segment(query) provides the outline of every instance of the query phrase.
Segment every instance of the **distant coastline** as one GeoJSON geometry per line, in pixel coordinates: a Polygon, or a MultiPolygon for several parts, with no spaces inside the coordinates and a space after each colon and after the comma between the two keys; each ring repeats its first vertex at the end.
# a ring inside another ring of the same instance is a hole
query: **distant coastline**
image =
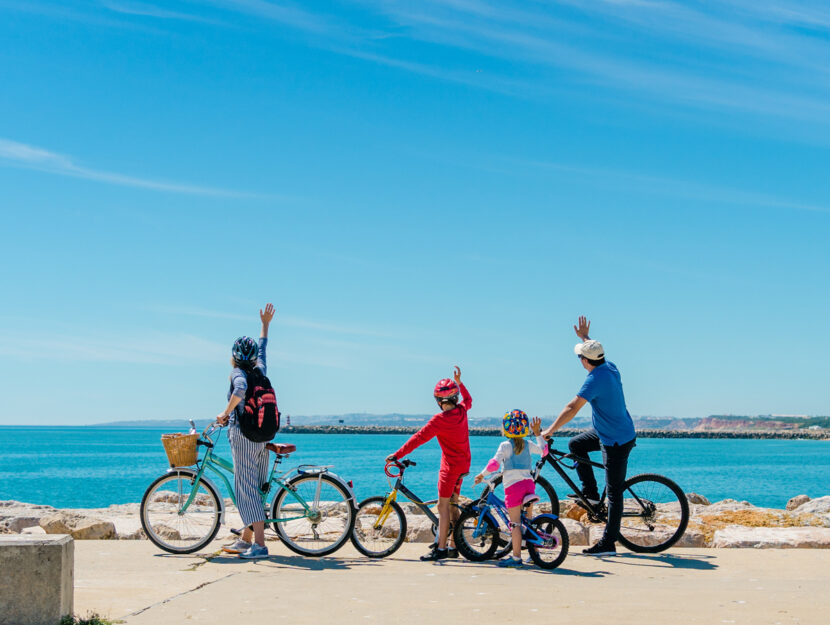
{"type": "MultiPolygon", "coordinates": [[[[830,440],[830,432],[824,431],[691,431],[673,430],[656,430],[645,429],[637,431],[637,436],[641,438],[718,439],[774,439],[795,440],[799,439],[816,440],[830,440]]],[[[280,433],[285,434],[295,433],[300,434],[411,434],[417,431],[419,427],[403,426],[357,426],[334,425],[330,426],[291,426],[281,428],[280,433]]],[[[477,436],[501,436],[501,429],[491,428],[470,427],[470,435],[477,436]]],[[[564,429],[557,432],[557,437],[571,437],[586,430],[582,429],[564,429]]]]}

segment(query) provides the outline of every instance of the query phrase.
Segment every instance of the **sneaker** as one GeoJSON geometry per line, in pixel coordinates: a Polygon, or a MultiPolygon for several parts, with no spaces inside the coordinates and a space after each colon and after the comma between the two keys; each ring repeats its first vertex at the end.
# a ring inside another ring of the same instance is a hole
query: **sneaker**
{"type": "Polygon", "coordinates": [[[242,553],[246,551],[251,547],[251,543],[246,542],[240,539],[231,544],[223,546],[222,550],[227,553],[236,554],[242,553]]]}
{"type": "Polygon", "coordinates": [[[448,548],[447,551],[447,558],[452,559],[456,559],[459,557],[458,550],[455,548],[448,548]]]}
{"type": "MultiPolygon", "coordinates": [[[[580,504],[582,499],[579,495],[575,494],[569,494],[566,496],[570,499],[576,500],[576,503],[580,504]]],[[[599,499],[596,499],[588,497],[584,497],[590,504],[595,506],[599,504],[599,499]]]]}
{"type": "Polygon", "coordinates": [[[597,556],[616,556],[616,549],[614,543],[608,544],[600,541],[593,546],[583,550],[583,554],[597,556]]]}
{"type": "Polygon", "coordinates": [[[448,550],[446,549],[439,549],[437,548],[432,550],[428,553],[420,557],[420,561],[436,561],[446,559],[449,557],[448,550]]]}
{"type": "Polygon", "coordinates": [[[261,546],[254,543],[244,552],[239,554],[239,557],[243,559],[261,559],[268,558],[269,554],[267,546],[261,546]]]}
{"type": "Polygon", "coordinates": [[[521,558],[514,558],[513,556],[509,556],[497,562],[497,566],[503,568],[523,568],[523,563],[521,558]]]}

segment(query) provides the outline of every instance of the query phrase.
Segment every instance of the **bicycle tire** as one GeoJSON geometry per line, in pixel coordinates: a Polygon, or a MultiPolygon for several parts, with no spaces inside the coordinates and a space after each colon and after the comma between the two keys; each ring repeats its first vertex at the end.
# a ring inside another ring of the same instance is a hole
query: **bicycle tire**
{"type": "Polygon", "coordinates": [[[271,517],[275,519],[286,518],[293,520],[273,523],[280,539],[290,550],[302,555],[318,557],[330,554],[340,548],[351,536],[355,517],[352,496],[340,481],[324,473],[304,473],[291,478],[275,495],[271,509],[271,517]],[[325,495],[321,493],[317,508],[312,507],[315,496],[303,496],[317,491],[318,479],[327,487],[325,495]],[[311,504],[312,510],[308,513],[293,496],[288,496],[290,492],[295,492],[307,505],[311,504]],[[318,528],[324,530],[329,539],[322,539],[318,528]],[[329,522],[328,526],[324,526],[324,522],[329,522]]]}
{"type": "Polygon", "coordinates": [[[390,501],[391,510],[382,527],[376,528],[376,520],[386,502],[387,496],[374,496],[364,500],[359,504],[355,513],[354,525],[351,534],[351,542],[358,551],[369,558],[383,558],[391,555],[400,548],[406,538],[407,525],[405,512],[396,501],[390,501]]]}
{"type": "Polygon", "coordinates": [[[549,514],[541,514],[528,521],[529,526],[544,539],[544,546],[538,546],[531,543],[527,543],[527,550],[532,560],[540,567],[546,569],[555,569],[566,559],[569,548],[569,536],[563,523],[557,518],[549,514]]]}
{"type": "MultiPolygon", "coordinates": [[[[553,486],[543,477],[539,475],[536,480],[536,485],[541,487],[544,494],[542,496],[537,488],[537,494],[540,494],[540,502],[534,504],[534,508],[539,507],[542,513],[551,513],[558,516],[559,512],[559,503],[558,496],[553,486]],[[546,504],[551,509],[545,510],[546,504]]],[[[499,560],[512,552],[512,541],[509,535],[505,536],[501,528],[500,529],[497,550],[492,557],[499,560]]],[[[502,478],[500,477],[494,481],[496,485],[501,484],[502,478]]]]}
{"type": "Polygon", "coordinates": [[[176,469],[157,478],[149,485],[142,498],[140,506],[140,518],[143,530],[148,539],[158,547],[170,553],[181,554],[193,553],[207,545],[216,537],[221,521],[221,499],[211,484],[204,480],[199,480],[199,493],[183,515],[177,511],[189,498],[197,472],[191,469],[176,469]]]}
{"type": "Polygon", "coordinates": [[[479,524],[480,511],[472,507],[463,509],[453,529],[453,536],[456,548],[460,554],[468,560],[476,562],[484,561],[493,557],[497,547],[498,529],[488,515],[481,520],[487,526],[483,534],[478,537],[473,537],[473,532],[479,524]]]}
{"type": "Polygon", "coordinates": [[[624,511],[618,539],[621,544],[632,551],[640,553],[657,553],[672,547],[683,535],[689,522],[689,504],[681,488],[669,478],[655,474],[641,474],[626,480],[624,487],[624,511]],[[680,504],[675,511],[675,503],[680,504]],[[662,501],[654,501],[655,497],[662,501]],[[638,509],[642,514],[637,514],[638,509]]]}

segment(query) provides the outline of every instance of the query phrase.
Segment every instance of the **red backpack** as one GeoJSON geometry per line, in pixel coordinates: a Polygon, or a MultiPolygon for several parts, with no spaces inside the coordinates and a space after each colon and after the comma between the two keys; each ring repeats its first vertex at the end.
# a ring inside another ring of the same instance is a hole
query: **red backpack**
{"type": "Polygon", "coordinates": [[[246,372],[247,386],[244,409],[238,417],[238,422],[241,431],[245,437],[254,442],[268,442],[274,438],[280,427],[280,413],[278,409],[275,393],[270,381],[256,366],[252,371],[246,372]]]}

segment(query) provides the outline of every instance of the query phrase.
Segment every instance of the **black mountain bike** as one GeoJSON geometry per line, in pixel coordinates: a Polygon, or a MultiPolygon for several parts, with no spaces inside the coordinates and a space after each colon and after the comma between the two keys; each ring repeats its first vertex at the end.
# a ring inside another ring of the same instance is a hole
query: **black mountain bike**
{"type": "MultiPolygon", "coordinates": [[[[630,551],[642,553],[658,553],[671,547],[682,537],[687,527],[690,513],[688,502],[683,491],[675,482],[664,476],[646,473],[628,478],[624,485],[624,506],[618,541],[630,551]]],[[[537,463],[532,471],[537,487],[536,492],[540,497],[540,512],[547,512],[548,506],[553,514],[559,514],[559,499],[555,489],[541,474],[542,467],[549,463],[576,495],[575,503],[587,511],[587,519],[593,523],[607,523],[606,493],[604,489],[598,503],[591,502],[564,469],[575,470],[578,463],[587,464],[604,470],[604,465],[551,448],[537,463]]],[[[493,557],[502,558],[511,548],[509,543],[501,545],[493,557]]],[[[501,477],[493,481],[499,485],[501,477]]]]}

